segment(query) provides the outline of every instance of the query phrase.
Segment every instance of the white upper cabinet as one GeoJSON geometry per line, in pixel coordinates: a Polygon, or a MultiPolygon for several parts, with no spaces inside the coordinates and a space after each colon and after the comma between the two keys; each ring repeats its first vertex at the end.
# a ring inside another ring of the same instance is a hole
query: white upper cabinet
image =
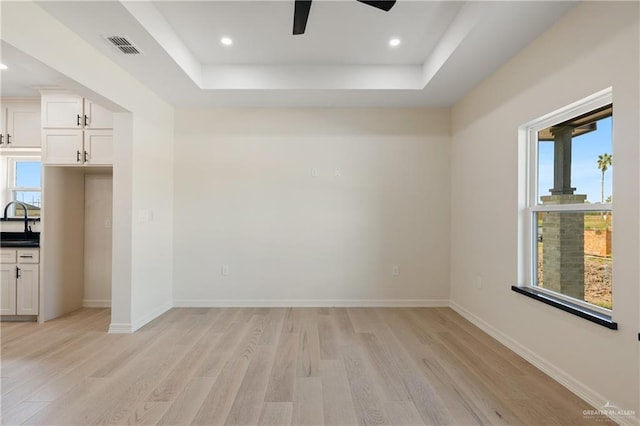
{"type": "Polygon", "coordinates": [[[111,130],[86,130],[84,133],[84,155],[83,159],[87,165],[108,165],[113,164],[113,136],[111,130]]]}
{"type": "Polygon", "coordinates": [[[105,108],[89,100],[85,99],[84,102],[84,122],[85,128],[96,129],[112,129],[113,125],[113,113],[105,108]]]}
{"type": "Polygon", "coordinates": [[[95,165],[113,165],[112,155],[113,147],[113,113],[105,108],[89,100],[73,94],[42,92],[42,130],[43,160],[44,164],[88,166],[95,165]]]}
{"type": "Polygon", "coordinates": [[[69,165],[80,165],[84,164],[83,134],[83,130],[67,129],[47,129],[42,132],[43,155],[42,162],[46,164],[69,165]]]}
{"type": "Polygon", "coordinates": [[[0,110],[0,119],[1,123],[0,138],[0,148],[39,148],[41,145],[41,110],[39,102],[3,101],[0,110]]]}
{"type": "Polygon", "coordinates": [[[113,113],[105,108],[89,100],[73,94],[57,93],[49,93],[43,92],[42,97],[42,128],[46,129],[49,128],[102,129],[112,129],[113,125],[113,113]]]}
{"type": "Polygon", "coordinates": [[[3,102],[1,107],[0,108],[1,113],[0,114],[0,147],[4,147],[4,145],[6,134],[6,121],[7,119],[6,114],[6,110],[3,102]]]}
{"type": "Polygon", "coordinates": [[[42,128],[82,128],[84,123],[83,110],[83,98],[79,96],[68,94],[60,95],[43,95],[42,100],[42,128]]]}

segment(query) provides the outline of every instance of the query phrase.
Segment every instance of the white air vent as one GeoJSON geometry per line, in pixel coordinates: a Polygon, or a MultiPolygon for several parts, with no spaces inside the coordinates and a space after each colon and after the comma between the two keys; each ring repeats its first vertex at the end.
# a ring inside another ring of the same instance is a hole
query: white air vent
{"type": "Polygon", "coordinates": [[[124,36],[106,36],[105,38],[112,44],[121,52],[125,54],[141,54],[140,50],[134,46],[132,42],[131,42],[124,36]]]}

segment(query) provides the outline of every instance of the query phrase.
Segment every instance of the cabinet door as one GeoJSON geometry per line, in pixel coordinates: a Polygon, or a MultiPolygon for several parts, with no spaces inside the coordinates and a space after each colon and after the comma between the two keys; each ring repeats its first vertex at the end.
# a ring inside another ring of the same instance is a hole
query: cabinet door
{"type": "Polygon", "coordinates": [[[35,264],[18,264],[19,271],[17,280],[16,281],[16,315],[38,315],[39,297],[39,265],[35,264]]]}
{"type": "Polygon", "coordinates": [[[84,101],[85,127],[93,129],[113,129],[113,113],[105,108],[89,100],[85,99],[84,101]]]}
{"type": "Polygon", "coordinates": [[[5,146],[6,138],[6,109],[4,105],[0,105],[0,148],[4,148],[6,145],[5,146]]]}
{"type": "Polygon", "coordinates": [[[86,157],[86,164],[91,165],[113,165],[113,132],[110,130],[85,130],[84,141],[84,148],[87,154],[86,157]]]}
{"type": "Polygon", "coordinates": [[[39,249],[21,249],[17,250],[17,263],[26,264],[35,264],[39,263],[39,249]]]}
{"type": "Polygon", "coordinates": [[[35,148],[42,146],[40,141],[41,135],[40,104],[16,104],[7,106],[6,139],[6,147],[35,148]]]}
{"type": "Polygon", "coordinates": [[[69,130],[57,129],[45,129],[42,133],[42,143],[43,153],[42,162],[45,164],[68,164],[81,165],[84,159],[83,150],[83,131],[70,129],[69,130]]]}
{"type": "Polygon", "coordinates": [[[0,315],[16,315],[16,264],[0,264],[0,315]]]}
{"type": "Polygon", "coordinates": [[[81,128],[83,125],[83,98],[75,95],[47,95],[42,98],[41,104],[42,124],[42,128],[81,128]]]}
{"type": "Polygon", "coordinates": [[[4,248],[0,249],[0,263],[9,264],[13,264],[17,263],[17,250],[12,248],[4,248]]]}

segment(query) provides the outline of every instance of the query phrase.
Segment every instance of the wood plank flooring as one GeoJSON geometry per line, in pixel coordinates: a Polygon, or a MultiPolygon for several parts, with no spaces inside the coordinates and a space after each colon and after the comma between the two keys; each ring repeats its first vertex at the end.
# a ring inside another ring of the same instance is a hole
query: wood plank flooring
{"type": "Polygon", "coordinates": [[[584,418],[582,411],[593,408],[448,308],[242,308],[182,308],[171,310],[132,335],[107,334],[110,312],[106,309],[83,309],[45,324],[25,323],[0,323],[1,354],[1,424],[86,425],[90,424],[235,425],[344,425],[385,424],[389,425],[574,424],[602,424],[606,419],[584,418]]]}

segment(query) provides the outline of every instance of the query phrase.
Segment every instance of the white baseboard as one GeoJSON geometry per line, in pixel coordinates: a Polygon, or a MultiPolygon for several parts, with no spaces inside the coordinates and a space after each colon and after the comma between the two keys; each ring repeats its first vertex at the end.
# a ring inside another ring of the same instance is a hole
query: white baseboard
{"type": "Polygon", "coordinates": [[[132,333],[166,312],[173,307],[449,307],[449,301],[445,299],[419,299],[369,300],[356,300],[334,299],[320,300],[314,299],[310,300],[298,299],[284,300],[262,299],[174,299],[173,304],[167,303],[131,324],[127,323],[112,323],[109,328],[109,333],[132,333]]]}
{"type": "Polygon", "coordinates": [[[132,327],[130,323],[111,323],[109,327],[108,333],[113,334],[131,333],[133,332],[132,327]]]}
{"type": "Polygon", "coordinates": [[[169,302],[155,309],[141,318],[132,322],[132,332],[134,332],[166,312],[172,308],[173,306],[171,302],[169,302]]]}
{"type": "Polygon", "coordinates": [[[174,299],[173,306],[176,307],[449,307],[449,301],[445,299],[368,299],[362,300],[356,299],[352,300],[346,299],[174,299]]]}
{"type": "MultiPolygon", "coordinates": [[[[460,305],[453,301],[450,301],[450,307],[466,319],[536,367],[569,390],[585,401],[598,409],[603,409],[610,402],[598,393],[553,364],[483,320],[460,305]]],[[[609,415],[610,418],[621,425],[638,425],[638,418],[634,416],[623,416],[609,415]]]]}
{"type": "Polygon", "coordinates": [[[82,306],[86,308],[110,308],[111,306],[111,299],[84,299],[82,302],[82,306]]]}
{"type": "Polygon", "coordinates": [[[161,315],[166,312],[173,307],[171,303],[167,303],[151,312],[143,317],[132,323],[111,323],[109,327],[108,333],[116,334],[117,333],[133,333],[145,325],[161,315]]]}

